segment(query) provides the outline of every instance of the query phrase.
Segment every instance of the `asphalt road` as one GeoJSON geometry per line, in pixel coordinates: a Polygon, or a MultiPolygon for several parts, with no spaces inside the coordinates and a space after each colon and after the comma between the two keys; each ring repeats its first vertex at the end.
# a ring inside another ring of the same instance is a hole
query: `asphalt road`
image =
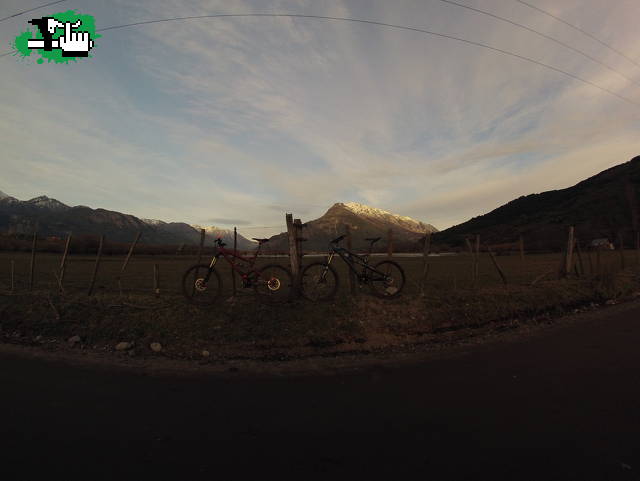
{"type": "Polygon", "coordinates": [[[589,314],[584,319],[528,337],[469,348],[447,356],[398,367],[375,366],[343,374],[287,377],[161,376],[138,372],[83,367],[0,353],[0,431],[5,446],[0,452],[0,479],[219,479],[230,471],[233,478],[263,478],[330,479],[381,477],[392,479],[564,479],[589,480],[640,479],[640,303],[632,303],[589,314]]]}

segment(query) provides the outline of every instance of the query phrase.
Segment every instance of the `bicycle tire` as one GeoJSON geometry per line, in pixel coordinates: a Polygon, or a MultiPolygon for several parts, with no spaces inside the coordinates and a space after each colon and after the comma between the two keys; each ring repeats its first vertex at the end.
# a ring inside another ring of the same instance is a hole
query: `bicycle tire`
{"type": "Polygon", "coordinates": [[[396,262],[388,260],[384,260],[374,265],[373,268],[384,273],[384,269],[381,267],[386,265],[387,269],[386,275],[390,274],[391,270],[395,271],[391,279],[391,283],[380,280],[370,280],[369,285],[373,295],[380,298],[389,299],[394,298],[399,296],[403,289],[405,284],[405,273],[401,266],[396,262]]]}
{"type": "Polygon", "coordinates": [[[182,292],[186,299],[193,304],[203,306],[212,305],[221,295],[223,286],[221,276],[215,269],[211,271],[208,282],[204,283],[204,277],[199,276],[199,272],[208,272],[209,266],[205,264],[195,264],[188,268],[183,275],[182,280],[182,292]]]}
{"type": "Polygon", "coordinates": [[[292,299],[293,291],[293,277],[289,269],[281,265],[274,264],[270,264],[258,269],[258,278],[254,281],[254,291],[258,299],[262,302],[273,304],[285,303],[292,299]]]}
{"type": "Polygon", "coordinates": [[[301,276],[301,293],[304,298],[313,302],[319,302],[331,300],[335,297],[339,286],[339,278],[337,273],[334,268],[330,264],[319,262],[315,262],[306,266],[303,270],[301,276]],[[333,283],[329,282],[325,285],[329,286],[325,290],[325,294],[318,296],[312,296],[312,289],[318,286],[320,281],[319,276],[326,271],[325,278],[322,282],[327,282],[327,276],[331,276],[333,283]],[[319,270],[321,272],[313,272],[319,270]]]}

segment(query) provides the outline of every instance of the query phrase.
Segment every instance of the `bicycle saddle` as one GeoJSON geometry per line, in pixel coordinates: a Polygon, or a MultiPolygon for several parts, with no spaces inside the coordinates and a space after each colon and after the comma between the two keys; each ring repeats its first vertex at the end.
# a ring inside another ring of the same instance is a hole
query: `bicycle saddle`
{"type": "Polygon", "coordinates": [[[253,238],[251,239],[257,241],[260,245],[268,242],[271,239],[261,238],[253,238]]]}
{"type": "Polygon", "coordinates": [[[381,239],[381,237],[376,237],[374,238],[365,238],[366,241],[370,241],[371,243],[372,244],[373,244],[381,239]]]}

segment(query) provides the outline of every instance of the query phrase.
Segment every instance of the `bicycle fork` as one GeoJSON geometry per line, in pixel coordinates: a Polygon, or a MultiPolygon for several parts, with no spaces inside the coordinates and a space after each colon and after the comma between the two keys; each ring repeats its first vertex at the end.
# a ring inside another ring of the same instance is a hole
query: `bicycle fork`
{"type": "Polygon", "coordinates": [[[201,290],[206,286],[210,278],[213,271],[214,267],[217,262],[217,256],[214,256],[211,261],[206,273],[201,282],[200,279],[195,279],[196,287],[197,288],[201,290]]]}
{"type": "Polygon", "coordinates": [[[322,273],[320,278],[320,282],[324,282],[326,278],[327,274],[329,270],[329,266],[335,254],[334,252],[331,252],[328,257],[326,264],[326,266],[322,273]]]}

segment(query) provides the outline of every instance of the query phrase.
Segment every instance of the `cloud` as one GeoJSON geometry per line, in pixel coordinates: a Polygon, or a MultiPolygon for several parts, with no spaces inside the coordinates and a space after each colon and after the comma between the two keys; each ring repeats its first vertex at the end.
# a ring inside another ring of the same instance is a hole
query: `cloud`
{"type": "Polygon", "coordinates": [[[240,219],[218,218],[212,218],[205,221],[205,223],[209,224],[218,225],[218,224],[225,225],[245,226],[252,225],[250,221],[240,219]]]}
{"type": "MultiPolygon", "coordinates": [[[[46,193],[67,203],[98,206],[164,220],[257,226],[282,224],[284,211],[307,219],[319,216],[334,202],[358,201],[428,221],[443,229],[525,193],[568,185],[637,154],[638,109],[592,87],[530,63],[453,41],[381,27],[306,19],[278,18],[225,18],[162,23],[106,32],[91,63],[49,68],[1,58],[6,89],[0,92],[0,142],[4,189],[24,198],[46,193]]],[[[221,13],[284,12],[363,18],[436,30],[508,49],[566,70],[640,102],[637,89],[613,73],[547,41],[509,25],[439,2],[390,2],[302,1],[177,2],[164,1],[116,2],[109,8],[94,3],[96,20],[103,26],[154,18],[221,13]]],[[[545,0],[539,5],[604,37],[632,57],[640,57],[640,46],[631,5],[572,0],[560,3],[545,0]]],[[[482,7],[540,30],[585,50],[640,82],[640,70],[615,53],[523,5],[487,0],[482,7]]],[[[3,29],[0,41],[9,41],[13,32],[3,29]]]]}

